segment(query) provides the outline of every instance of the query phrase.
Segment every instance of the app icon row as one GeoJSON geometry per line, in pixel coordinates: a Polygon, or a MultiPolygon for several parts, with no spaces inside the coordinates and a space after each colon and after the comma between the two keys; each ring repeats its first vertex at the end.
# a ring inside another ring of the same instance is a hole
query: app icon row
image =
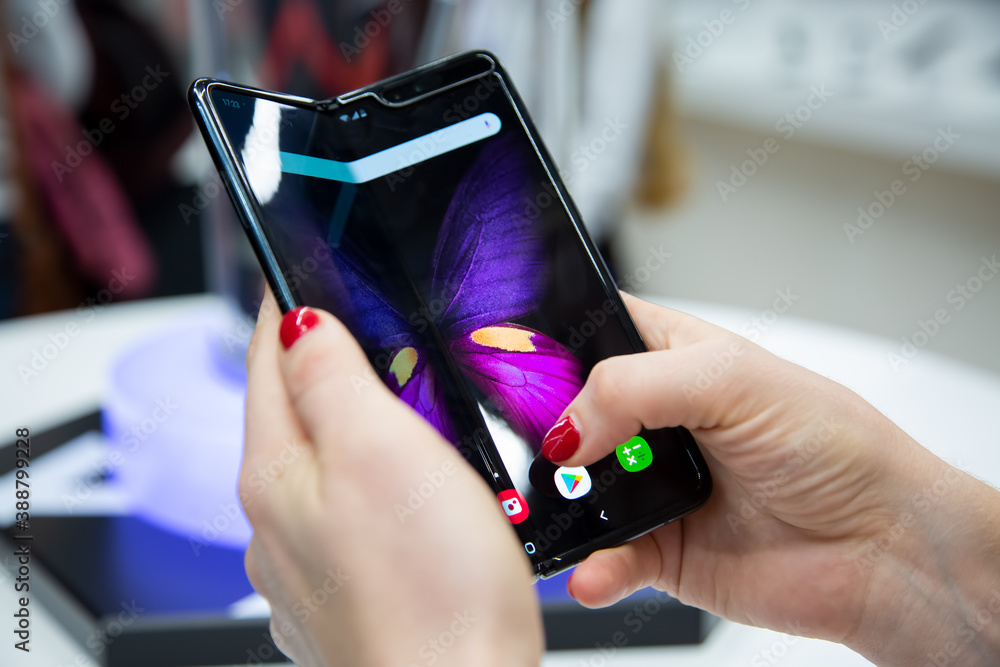
{"type": "MultiPolygon", "coordinates": [[[[592,481],[587,468],[582,466],[570,467],[559,466],[554,472],[553,480],[556,491],[567,500],[579,499],[592,491],[592,481]]],[[[634,437],[616,447],[616,456],[623,469],[628,472],[636,472],[646,469],[653,461],[651,449],[647,441],[639,435],[634,437]]],[[[515,489],[509,489],[500,492],[497,497],[506,515],[512,524],[520,524],[529,517],[529,509],[525,497],[515,489]]]]}

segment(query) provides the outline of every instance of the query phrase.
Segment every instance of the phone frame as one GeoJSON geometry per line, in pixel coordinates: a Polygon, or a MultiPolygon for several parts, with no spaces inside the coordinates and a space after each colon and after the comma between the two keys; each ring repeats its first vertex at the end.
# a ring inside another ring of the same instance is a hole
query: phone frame
{"type": "MultiPolygon", "coordinates": [[[[504,91],[578,236],[635,353],[647,352],[648,348],[630,315],[607,265],[592,240],[551,156],[541,140],[524,104],[495,55],[485,51],[468,51],[447,57],[334,98],[318,100],[234,84],[210,78],[199,78],[190,85],[188,96],[197,124],[207,143],[214,162],[268,282],[283,314],[297,306],[270,245],[266,231],[259,221],[261,214],[248,179],[230,142],[220,128],[222,123],[211,100],[211,93],[218,89],[319,112],[343,111],[356,102],[373,98],[379,103],[391,107],[410,105],[483,76],[496,73],[504,91]],[[414,94],[404,99],[387,100],[385,94],[411,86],[414,94]],[[425,92],[417,87],[419,82],[437,79],[439,83],[425,92]],[[479,64],[480,69],[469,68],[464,75],[461,68],[479,64]]],[[[624,543],[689,514],[707,503],[713,486],[708,467],[693,437],[686,429],[676,426],[677,435],[686,434],[687,440],[681,443],[698,473],[699,481],[690,504],[680,508],[672,505],[655,512],[639,515],[632,521],[559,555],[533,564],[536,577],[548,578],[577,564],[595,551],[624,543]]],[[[479,446],[488,468],[498,469],[489,452],[479,446]]]]}

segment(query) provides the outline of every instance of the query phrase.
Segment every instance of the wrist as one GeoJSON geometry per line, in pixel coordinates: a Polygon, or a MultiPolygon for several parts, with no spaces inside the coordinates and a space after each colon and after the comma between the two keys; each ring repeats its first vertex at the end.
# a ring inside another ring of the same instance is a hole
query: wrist
{"type": "Polygon", "coordinates": [[[404,596],[393,598],[393,608],[353,610],[353,628],[341,618],[339,626],[330,618],[315,627],[319,631],[337,627],[347,631],[325,634],[325,638],[319,638],[326,664],[379,665],[434,665],[441,667],[456,665],[481,665],[485,667],[538,667],[545,647],[540,607],[533,591],[527,588],[521,590],[511,587],[502,591],[486,592],[478,599],[455,604],[440,601],[430,602],[424,598],[419,602],[404,596]]]}
{"type": "Polygon", "coordinates": [[[883,523],[877,536],[868,540],[855,562],[868,584],[868,591],[856,630],[844,642],[880,666],[948,667],[958,665],[995,665],[1000,651],[1000,492],[941,461],[914,443],[911,453],[920,464],[907,466],[916,484],[907,485],[911,492],[883,523]]]}

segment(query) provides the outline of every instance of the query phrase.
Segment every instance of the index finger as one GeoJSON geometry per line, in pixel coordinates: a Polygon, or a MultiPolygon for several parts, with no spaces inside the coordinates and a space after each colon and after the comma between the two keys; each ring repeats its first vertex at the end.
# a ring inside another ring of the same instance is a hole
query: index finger
{"type": "Polygon", "coordinates": [[[733,335],[728,331],[688,314],[641,299],[625,292],[620,292],[623,300],[647,346],[652,351],[686,347],[713,337],[733,335]]]}

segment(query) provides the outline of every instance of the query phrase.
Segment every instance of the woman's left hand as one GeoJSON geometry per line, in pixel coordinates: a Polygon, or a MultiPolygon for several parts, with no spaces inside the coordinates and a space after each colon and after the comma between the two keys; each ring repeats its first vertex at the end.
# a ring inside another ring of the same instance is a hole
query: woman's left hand
{"type": "Polygon", "coordinates": [[[364,353],[346,328],[328,313],[309,309],[293,311],[282,320],[279,343],[279,310],[268,289],[247,355],[248,378],[245,449],[240,479],[240,499],[255,531],[246,555],[246,570],[255,589],[268,599],[272,609],[271,631],[281,650],[303,665],[490,665],[538,665],[543,648],[542,627],[528,561],[489,487],[446,440],[395,396],[376,377],[364,353]]]}

